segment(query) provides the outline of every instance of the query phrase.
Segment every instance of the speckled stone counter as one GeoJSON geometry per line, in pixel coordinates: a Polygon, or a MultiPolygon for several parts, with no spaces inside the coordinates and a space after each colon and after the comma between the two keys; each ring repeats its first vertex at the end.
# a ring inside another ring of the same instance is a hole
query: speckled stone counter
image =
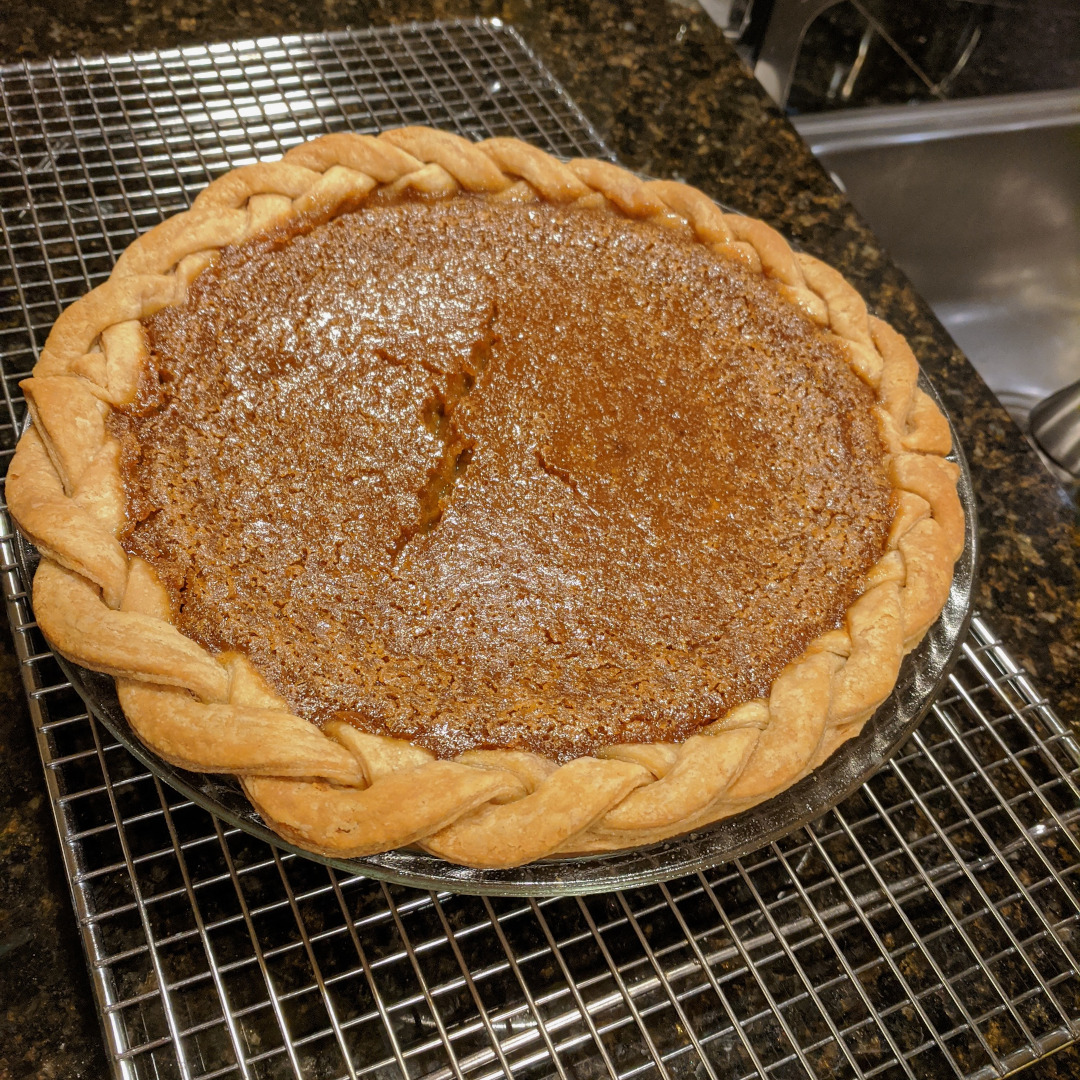
{"type": "MultiPolygon", "coordinates": [[[[654,175],[685,178],[727,204],[762,217],[843,271],[879,313],[907,335],[952,412],[971,465],[978,499],[982,546],[977,602],[1017,657],[1032,671],[1061,716],[1080,728],[1080,559],[1075,511],[1027,447],[1023,437],[778,111],[772,107],[713,25],[697,8],[674,2],[629,3],[517,0],[495,3],[440,2],[362,3],[355,0],[72,0],[65,4],[7,5],[0,61],[107,52],[280,33],[476,15],[497,16],[515,24],[627,165],[654,175]]],[[[0,957],[0,1077],[100,1077],[108,1070],[41,772],[6,626],[0,628],[0,957]]],[[[1080,1056],[1068,1049],[1037,1065],[1027,1075],[1053,1078],[1080,1075],[1080,1056]]]]}

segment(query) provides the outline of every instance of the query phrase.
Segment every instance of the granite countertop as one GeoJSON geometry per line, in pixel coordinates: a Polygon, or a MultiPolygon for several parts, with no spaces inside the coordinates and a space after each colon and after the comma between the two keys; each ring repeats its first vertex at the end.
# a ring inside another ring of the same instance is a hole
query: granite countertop
{"type": "MultiPolygon", "coordinates": [[[[778,111],[770,104],[717,29],[696,6],[675,0],[616,4],[602,0],[467,2],[463,0],[407,0],[401,3],[348,0],[71,0],[66,4],[8,5],[0,62],[231,39],[239,37],[476,15],[497,16],[515,25],[582,107],[625,164],[654,175],[683,177],[727,204],[762,217],[846,273],[878,313],[907,335],[952,412],[972,468],[980,518],[982,553],[976,601],[1014,654],[1034,675],[1061,716],[1080,728],[1080,557],[1074,509],[1031,452],[1021,434],[778,111]]],[[[5,622],[0,628],[0,854],[0,1078],[104,1076],[108,1070],[41,770],[5,622]]],[[[1080,1056],[1068,1049],[1034,1066],[1026,1075],[1049,1077],[1080,1074],[1080,1056]]]]}

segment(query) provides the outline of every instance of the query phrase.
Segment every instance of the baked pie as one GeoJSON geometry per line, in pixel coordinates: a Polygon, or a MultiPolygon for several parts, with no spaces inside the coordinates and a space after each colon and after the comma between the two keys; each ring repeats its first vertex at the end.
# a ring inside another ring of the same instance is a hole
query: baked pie
{"type": "Polygon", "coordinates": [[[293,148],[282,160],[235,169],[124,251],[108,281],[62,312],[23,391],[33,418],[8,473],[11,514],[42,555],[32,599],[46,638],[72,661],[112,675],[132,729],[160,756],[188,770],[237,774],[254,806],[279,835],[307,849],[347,858],[415,844],[450,861],[484,868],[639,845],[685,832],[768,799],[810,772],[862,726],[895,685],[901,661],[941,612],[965,538],[947,421],[917,385],[917,363],[902,337],[868,311],[838,272],[790,247],[765,223],[723,212],[699,191],[675,182],[646,181],[600,160],[561,161],[512,138],[472,143],[446,132],[404,127],[375,137],[335,133],[293,148]]]}

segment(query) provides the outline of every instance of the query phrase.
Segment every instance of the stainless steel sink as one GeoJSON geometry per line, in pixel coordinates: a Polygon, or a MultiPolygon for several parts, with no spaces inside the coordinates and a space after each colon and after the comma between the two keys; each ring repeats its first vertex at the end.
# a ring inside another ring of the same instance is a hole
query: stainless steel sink
{"type": "Polygon", "coordinates": [[[1023,423],[1031,404],[1080,377],[1080,90],[810,115],[795,118],[796,127],[936,313],[1003,403],[1023,423]]]}

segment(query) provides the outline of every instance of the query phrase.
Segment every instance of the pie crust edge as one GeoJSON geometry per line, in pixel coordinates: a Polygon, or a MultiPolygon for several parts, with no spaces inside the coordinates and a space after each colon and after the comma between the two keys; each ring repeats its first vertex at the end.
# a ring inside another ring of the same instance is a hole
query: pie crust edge
{"type": "Polygon", "coordinates": [[[236,774],[263,819],[286,840],[309,850],[347,859],[414,844],[451,862],[480,867],[510,867],[552,855],[625,849],[677,835],[764,801],[807,775],[861,728],[895,686],[903,656],[917,644],[943,609],[966,537],[948,421],[917,384],[918,363],[903,337],[868,312],[860,296],[835,269],[798,252],[764,222],[724,212],[702,192],[675,181],[646,181],[610,163],[587,159],[563,162],[515,138],[472,142],[447,132],[409,126],[370,136],[339,132],[294,147],[280,161],[243,166],[210,183],[190,208],[141,235],[122,253],[109,279],[59,315],[30,378],[20,384],[34,422],[20,440],[7,477],[7,502],[16,523],[42,555],[32,591],[37,622],[52,646],[78,664],[114,676],[123,711],[142,742],[171,763],[195,771],[236,774]],[[697,241],[774,280],[786,299],[843,342],[854,372],[871,387],[897,506],[885,553],[867,575],[867,587],[848,609],[843,627],[820,636],[774,680],[768,697],[743,703],[681,744],[624,744],[560,765],[540,755],[512,750],[472,750],[445,761],[406,741],[369,734],[335,721],[321,729],[294,715],[243,655],[210,653],[172,625],[170,599],[150,565],[126,554],[118,539],[126,517],[118,444],[106,431],[108,411],[133,400],[148,352],[139,319],[185,300],[188,285],[219,251],[304,213],[331,214],[380,187],[446,197],[462,190],[502,198],[615,207],[630,216],[689,231],[697,241]]]}

